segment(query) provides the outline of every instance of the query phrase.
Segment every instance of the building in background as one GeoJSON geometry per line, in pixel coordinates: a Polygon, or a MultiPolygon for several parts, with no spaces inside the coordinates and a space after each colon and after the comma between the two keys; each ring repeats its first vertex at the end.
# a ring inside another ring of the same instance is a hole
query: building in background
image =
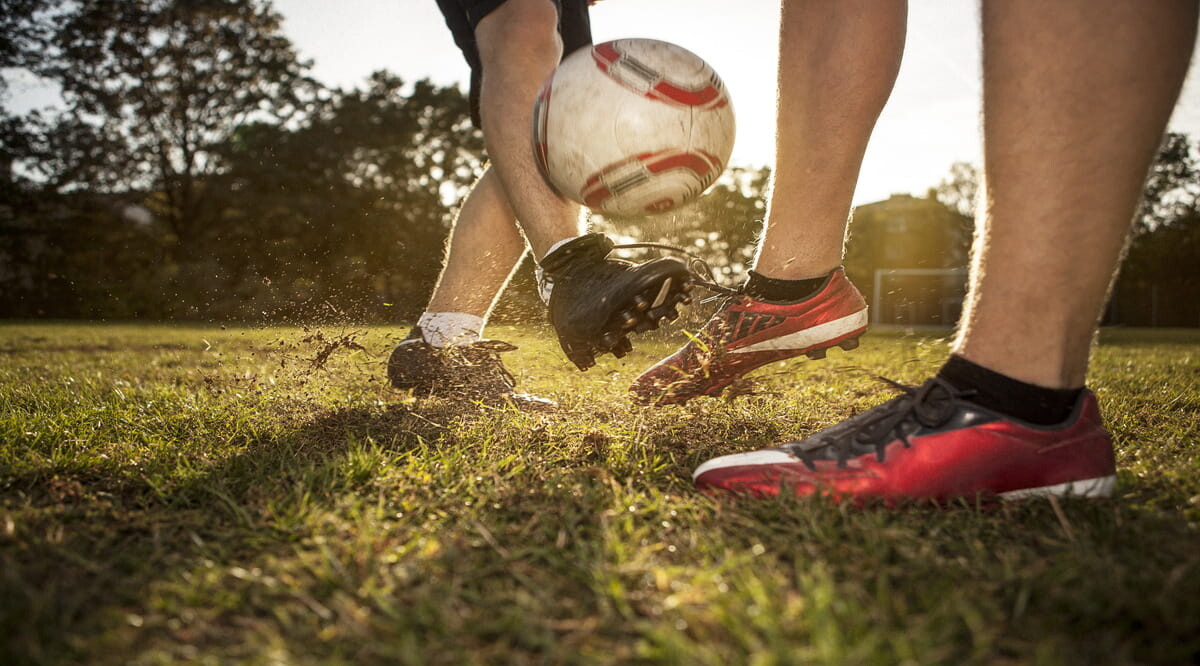
{"type": "Polygon", "coordinates": [[[853,214],[845,260],[847,274],[863,293],[871,307],[871,325],[896,325],[910,327],[953,327],[960,316],[966,291],[967,269],[973,225],[972,219],[953,211],[935,198],[931,192],[928,198],[894,195],[886,200],[857,207],[853,214]]]}

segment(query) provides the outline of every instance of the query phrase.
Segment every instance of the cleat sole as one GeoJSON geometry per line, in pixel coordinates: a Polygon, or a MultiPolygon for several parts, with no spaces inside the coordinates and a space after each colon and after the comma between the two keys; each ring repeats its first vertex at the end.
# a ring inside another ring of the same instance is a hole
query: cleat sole
{"type": "MultiPolygon", "coordinates": [[[[721,383],[707,387],[694,393],[678,394],[669,391],[653,395],[631,395],[631,399],[635,404],[644,405],[683,405],[693,399],[703,397],[721,397],[729,387],[745,375],[774,361],[768,360],[758,364],[746,367],[739,375],[721,383]]],[[[834,342],[826,342],[824,347],[810,349],[801,353],[797,353],[794,357],[804,356],[811,360],[822,360],[826,358],[829,349],[839,347],[845,351],[852,351],[860,346],[859,335],[834,342]]]]}
{"type": "Polygon", "coordinates": [[[690,278],[685,274],[675,273],[669,264],[659,265],[663,271],[643,282],[639,291],[634,292],[623,301],[611,302],[613,308],[606,323],[590,336],[573,336],[565,339],[560,335],[559,341],[569,360],[583,372],[596,365],[596,357],[610,352],[619,359],[632,351],[633,346],[627,336],[657,329],[680,316],[678,306],[692,301],[687,292],[692,286],[690,278]]]}

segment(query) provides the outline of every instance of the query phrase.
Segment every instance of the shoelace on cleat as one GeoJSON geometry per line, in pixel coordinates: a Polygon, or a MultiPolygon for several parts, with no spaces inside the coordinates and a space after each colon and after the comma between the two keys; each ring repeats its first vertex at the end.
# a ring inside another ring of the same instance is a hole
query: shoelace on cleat
{"type": "Polygon", "coordinates": [[[933,377],[920,386],[910,386],[882,377],[877,378],[905,394],[851,419],[859,422],[847,425],[847,430],[816,437],[811,441],[789,447],[809,469],[816,471],[815,459],[836,459],[839,468],[845,468],[848,460],[873,450],[879,463],[884,461],[886,445],[897,439],[906,449],[912,446],[903,425],[910,424],[933,429],[945,424],[955,415],[960,400],[974,396],[974,391],[960,391],[942,380],[933,377]]]}
{"type": "MultiPolygon", "coordinates": [[[[720,284],[708,263],[702,258],[689,251],[682,248],[666,244],[647,242],[614,244],[609,250],[628,249],[656,249],[681,255],[687,259],[686,265],[694,284],[712,291],[715,295],[700,302],[706,303],[719,298],[740,296],[743,292],[741,288],[732,288],[720,284]]],[[[539,268],[540,273],[538,278],[539,286],[544,290],[547,286],[552,287],[556,281],[565,278],[539,268]]]]}
{"type": "Polygon", "coordinates": [[[684,256],[687,260],[687,267],[693,278],[693,283],[716,293],[718,295],[701,302],[703,303],[724,296],[736,296],[741,294],[741,289],[728,287],[719,284],[709,264],[702,258],[682,248],[665,244],[644,242],[613,245],[613,249],[656,249],[676,253],[684,256]]]}

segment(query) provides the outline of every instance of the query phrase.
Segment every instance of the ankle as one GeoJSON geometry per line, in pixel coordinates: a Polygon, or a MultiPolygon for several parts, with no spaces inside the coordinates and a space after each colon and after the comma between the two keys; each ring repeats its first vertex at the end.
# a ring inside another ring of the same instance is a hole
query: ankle
{"type": "Polygon", "coordinates": [[[1049,388],[1021,381],[987,368],[954,353],[937,373],[937,377],[948,383],[958,390],[972,393],[966,400],[996,412],[1038,425],[1051,425],[1060,423],[1069,417],[1083,390],[1082,386],[1073,388],[1049,388]]]}
{"type": "Polygon", "coordinates": [[[756,300],[775,302],[796,302],[808,299],[817,294],[829,281],[832,271],[819,276],[800,279],[793,279],[770,277],[757,270],[750,270],[745,286],[746,294],[756,300]]]}

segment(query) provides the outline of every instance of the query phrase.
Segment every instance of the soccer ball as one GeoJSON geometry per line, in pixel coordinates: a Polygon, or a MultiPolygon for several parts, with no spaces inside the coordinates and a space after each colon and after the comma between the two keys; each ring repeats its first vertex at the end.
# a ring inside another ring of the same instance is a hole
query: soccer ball
{"type": "Polygon", "coordinates": [[[664,212],[696,198],[714,182],[728,163],[735,135],[733,106],[719,77],[703,59],[678,45],[651,39],[621,39],[583,48],[566,57],[540,91],[533,108],[533,144],[538,165],[548,182],[561,194],[605,215],[622,216],[664,212]]]}

